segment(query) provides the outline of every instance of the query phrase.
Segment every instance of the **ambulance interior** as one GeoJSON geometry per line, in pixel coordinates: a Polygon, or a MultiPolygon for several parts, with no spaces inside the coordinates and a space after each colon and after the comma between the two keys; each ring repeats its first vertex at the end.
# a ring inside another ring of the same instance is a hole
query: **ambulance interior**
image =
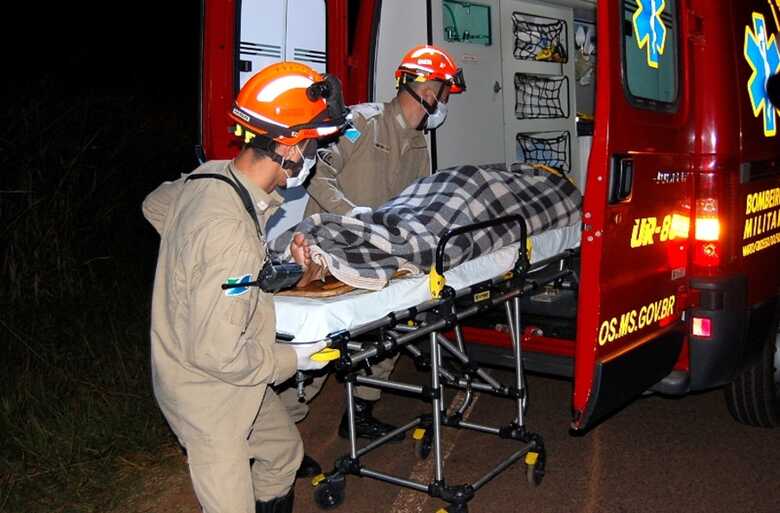
{"type": "MultiPolygon", "coordinates": [[[[596,48],[595,3],[587,1],[536,2],[516,0],[483,0],[476,2],[444,0],[431,2],[431,41],[447,50],[462,68],[467,86],[467,93],[449,98],[447,122],[429,140],[435,168],[440,169],[455,165],[518,161],[545,164],[565,172],[585,195],[588,158],[592,142],[595,99],[597,53],[596,48]]],[[[397,61],[411,41],[424,40],[427,34],[426,18],[408,16],[414,9],[406,2],[383,2],[379,20],[374,81],[374,98],[389,99],[395,94],[394,83],[382,77],[391,77],[397,61]]],[[[538,335],[571,341],[571,355],[576,336],[578,285],[575,279],[566,279],[522,299],[523,326],[535,325],[538,335]]],[[[497,309],[468,322],[465,333],[467,340],[485,344],[471,344],[468,351],[482,360],[497,364],[513,365],[511,352],[495,348],[496,332],[508,330],[503,310],[497,309]]],[[[569,249],[578,250],[582,226],[577,225],[548,231],[533,238],[531,260],[550,257],[569,249]]],[[[528,347],[524,357],[527,369],[567,376],[573,376],[573,358],[547,356],[543,347],[528,347]]],[[[580,262],[576,254],[567,264],[577,267],[580,262]]]]}
{"type": "MultiPolygon", "coordinates": [[[[435,134],[431,145],[435,168],[439,169],[455,165],[518,161],[543,162],[567,172],[579,186],[583,184],[590,145],[594,110],[596,47],[595,3],[587,1],[534,2],[515,0],[487,0],[479,2],[467,2],[460,0],[431,1],[431,41],[449,52],[463,69],[467,85],[466,94],[452,98],[448,106],[448,120],[435,134]]],[[[394,82],[382,77],[390,77],[410,41],[427,40],[427,29],[425,17],[409,16],[409,12],[424,12],[425,2],[383,2],[379,19],[373,89],[375,100],[390,99],[395,93],[394,82]]]]}
{"type": "MultiPolygon", "coordinates": [[[[393,75],[401,56],[414,45],[428,40],[450,52],[464,71],[468,87],[467,93],[453,98],[448,107],[448,121],[428,138],[433,170],[458,165],[522,161],[543,162],[566,171],[583,192],[595,110],[595,74],[596,50],[595,0],[558,0],[551,2],[508,0],[484,0],[477,2],[458,0],[436,0],[430,3],[431,34],[428,38],[425,0],[380,1],[375,31],[376,37],[369,76],[369,101],[390,101],[396,93],[393,75]]],[[[258,70],[281,59],[300,61],[321,72],[326,72],[326,2],[322,0],[276,0],[269,2],[241,2],[238,88],[258,70]]],[[[302,191],[290,191],[284,210],[270,224],[270,239],[299,222],[308,198],[302,191]]]]}
{"type": "MultiPolygon", "coordinates": [[[[565,172],[577,186],[585,199],[596,109],[597,65],[597,4],[595,0],[481,0],[474,2],[459,0],[435,0],[430,3],[430,28],[426,19],[408,13],[424,12],[425,2],[383,2],[379,19],[373,89],[375,100],[390,99],[395,93],[394,85],[388,78],[410,41],[428,39],[448,51],[462,68],[467,86],[465,94],[450,97],[447,122],[429,140],[435,169],[458,165],[516,161],[545,164],[565,172]]],[[[524,359],[527,369],[573,377],[579,288],[579,248],[582,222],[575,226],[547,231],[532,239],[531,261],[574,250],[574,257],[565,262],[575,271],[571,277],[522,298],[523,326],[533,327],[534,338],[524,343],[524,359]]],[[[633,34],[639,3],[635,0],[622,1],[623,17],[621,51],[631,92],[653,99],[669,94],[668,85],[674,82],[671,65],[654,71],[646,65],[646,56],[633,34]]],[[[496,329],[505,330],[505,315],[497,310],[494,315],[480,316],[465,333],[471,343],[469,350],[483,361],[512,365],[509,336],[496,351],[496,329]]],[[[673,28],[676,2],[670,0],[662,17],[666,27],[673,28]]],[[[670,35],[667,46],[676,44],[670,35]]]]}

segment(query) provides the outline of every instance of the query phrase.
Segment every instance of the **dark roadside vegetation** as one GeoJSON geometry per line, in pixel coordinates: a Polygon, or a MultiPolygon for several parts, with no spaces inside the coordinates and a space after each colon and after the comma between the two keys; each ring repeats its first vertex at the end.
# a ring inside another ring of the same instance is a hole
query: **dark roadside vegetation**
{"type": "MultiPolygon", "coordinates": [[[[54,32],[47,51],[30,47],[14,57],[12,78],[1,85],[4,99],[0,119],[0,422],[0,512],[100,512],[112,510],[143,476],[144,463],[175,442],[152,397],[148,341],[150,297],[158,239],[141,215],[140,202],[158,183],[194,168],[193,146],[197,134],[198,15],[196,2],[191,12],[161,13],[158,6],[153,19],[134,13],[125,26],[113,16],[111,31],[89,19],[75,20],[68,33],[54,32]]],[[[49,12],[51,27],[67,25],[61,13],[49,12]]]]}

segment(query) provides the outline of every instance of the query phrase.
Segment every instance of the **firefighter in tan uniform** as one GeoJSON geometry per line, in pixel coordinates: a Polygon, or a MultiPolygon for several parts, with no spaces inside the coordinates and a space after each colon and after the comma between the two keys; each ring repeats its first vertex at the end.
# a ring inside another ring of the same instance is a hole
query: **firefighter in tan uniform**
{"type": "MultiPolygon", "coordinates": [[[[304,451],[299,433],[271,386],[287,380],[297,371],[323,367],[309,357],[324,347],[322,343],[294,347],[275,343],[275,313],[271,296],[252,283],[267,259],[263,234],[265,222],[283,200],[274,188],[300,186],[313,165],[317,137],[337,132],[348,116],[340,95],[327,94],[335,83],[300,63],[280,63],[267,67],[249,80],[239,94],[230,117],[238,123],[235,134],[244,136],[245,146],[234,161],[210,161],[182,179],[162,185],[144,201],[144,214],[162,235],[153,294],[151,335],[153,380],[156,398],[170,426],[186,449],[194,491],[205,513],[292,512],[292,485],[304,451]]],[[[304,266],[309,263],[308,248],[299,233],[290,246],[291,257],[304,266]]]]}
{"type": "MultiPolygon", "coordinates": [[[[408,51],[395,73],[397,94],[389,103],[369,103],[352,106],[353,121],[335,144],[318,152],[319,159],[316,172],[307,188],[310,197],[305,216],[321,212],[350,215],[369,212],[396,196],[413,181],[430,173],[429,155],[423,131],[435,129],[445,121],[448,96],[465,90],[462,72],[447,53],[431,46],[420,46],[408,51]]],[[[395,428],[374,418],[372,414],[373,403],[381,396],[375,388],[357,387],[355,393],[357,436],[374,440],[395,428]]],[[[302,420],[308,412],[308,405],[298,402],[295,390],[285,390],[281,397],[295,422],[302,420]]],[[[372,369],[374,377],[387,380],[393,370],[396,358],[390,358],[375,364],[372,369]]],[[[305,391],[309,400],[318,393],[324,381],[324,377],[316,379],[305,391]]],[[[344,438],[349,437],[345,412],[339,427],[339,435],[344,438]]],[[[317,474],[317,465],[307,456],[301,469],[310,468],[309,473],[317,474]]]]}

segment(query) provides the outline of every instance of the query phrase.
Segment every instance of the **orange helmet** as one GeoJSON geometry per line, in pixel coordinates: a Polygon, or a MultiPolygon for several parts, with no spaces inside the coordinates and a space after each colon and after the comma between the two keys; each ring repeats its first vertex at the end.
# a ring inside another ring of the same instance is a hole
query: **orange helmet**
{"type": "Polygon", "coordinates": [[[457,94],[466,90],[462,69],[456,67],[454,59],[445,51],[430,45],[421,45],[410,50],[403,58],[395,73],[396,83],[396,88],[410,81],[424,82],[430,80],[439,80],[450,86],[450,94],[457,94]]]}
{"type": "Polygon", "coordinates": [[[315,139],[335,133],[343,127],[348,120],[349,111],[344,105],[340,83],[335,76],[321,75],[306,65],[295,62],[280,62],[266,67],[250,78],[240,90],[229,116],[237,124],[234,133],[248,143],[259,134],[280,143],[292,145],[306,139],[315,139]]]}

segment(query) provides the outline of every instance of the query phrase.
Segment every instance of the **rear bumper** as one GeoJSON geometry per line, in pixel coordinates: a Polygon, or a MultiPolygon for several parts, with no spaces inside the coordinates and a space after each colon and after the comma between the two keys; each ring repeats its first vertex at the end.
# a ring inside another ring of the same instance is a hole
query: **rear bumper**
{"type": "Polygon", "coordinates": [[[747,299],[747,278],[743,275],[721,278],[691,279],[691,287],[698,291],[700,298],[699,305],[691,310],[691,317],[708,317],[712,323],[712,337],[702,338],[690,335],[689,340],[690,374],[689,386],[691,391],[706,389],[726,384],[732,381],[744,356],[748,316],[747,299]]]}

